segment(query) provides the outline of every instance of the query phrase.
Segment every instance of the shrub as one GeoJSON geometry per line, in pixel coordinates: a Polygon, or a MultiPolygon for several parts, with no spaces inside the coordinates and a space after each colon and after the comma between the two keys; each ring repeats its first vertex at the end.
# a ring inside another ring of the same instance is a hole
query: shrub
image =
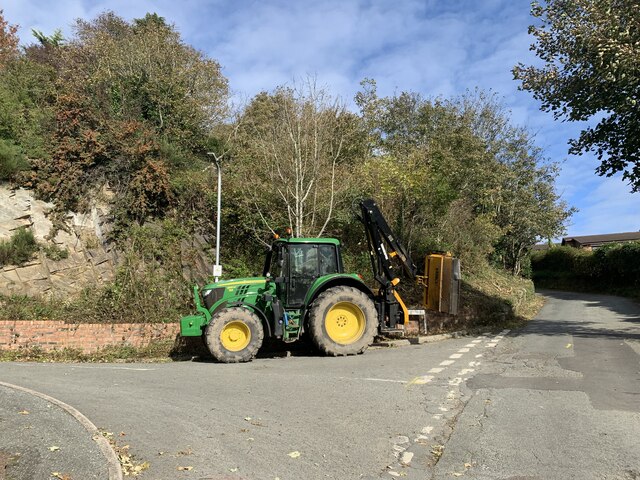
{"type": "Polygon", "coordinates": [[[0,241],[0,265],[21,265],[30,260],[38,249],[38,245],[31,231],[25,228],[20,228],[14,232],[11,238],[7,241],[0,241]]]}
{"type": "Polygon", "coordinates": [[[19,147],[12,142],[4,139],[0,139],[0,180],[9,180],[19,171],[27,169],[29,165],[19,147]]]}

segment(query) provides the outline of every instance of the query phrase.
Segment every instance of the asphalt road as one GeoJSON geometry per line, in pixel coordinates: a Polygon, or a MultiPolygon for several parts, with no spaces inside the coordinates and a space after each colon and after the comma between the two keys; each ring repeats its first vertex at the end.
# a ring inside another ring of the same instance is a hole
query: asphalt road
{"type": "Polygon", "coordinates": [[[301,356],[257,359],[248,364],[226,365],[209,362],[182,362],[166,364],[50,364],[0,363],[0,380],[38,390],[76,407],[99,427],[108,430],[140,460],[151,464],[140,479],[261,480],[392,478],[555,479],[640,479],[640,306],[614,297],[547,293],[549,299],[538,318],[522,330],[453,339],[431,344],[371,350],[360,356],[340,358],[301,356]]]}

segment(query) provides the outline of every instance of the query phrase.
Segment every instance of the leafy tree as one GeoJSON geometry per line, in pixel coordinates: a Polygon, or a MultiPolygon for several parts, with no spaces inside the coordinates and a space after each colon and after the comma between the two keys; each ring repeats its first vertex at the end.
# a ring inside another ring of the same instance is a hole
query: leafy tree
{"type": "Polygon", "coordinates": [[[13,180],[17,173],[29,169],[28,158],[46,156],[46,134],[52,118],[50,106],[53,99],[53,73],[50,68],[33,62],[21,55],[18,49],[17,27],[9,25],[0,14],[0,180],[13,180]]]}
{"type": "Polygon", "coordinates": [[[19,39],[17,35],[18,27],[19,26],[10,24],[4,17],[3,10],[0,8],[0,68],[2,68],[9,62],[17,57],[19,53],[18,47],[19,43],[19,39]]]}
{"type": "Polygon", "coordinates": [[[71,59],[67,73],[72,79],[78,79],[77,68],[85,71],[91,81],[86,92],[94,98],[95,108],[103,109],[115,118],[141,120],[154,129],[158,135],[187,148],[198,148],[200,140],[212,126],[226,118],[228,88],[226,79],[222,76],[219,64],[183,42],[174,27],[155,14],[147,14],[143,19],[135,19],[131,25],[111,12],[106,12],[90,22],[79,20],[76,25],[76,38],[69,43],[71,59]]]}
{"type": "Polygon", "coordinates": [[[482,92],[468,93],[455,100],[427,100],[414,93],[407,92],[388,98],[377,98],[374,82],[368,81],[357,98],[369,136],[373,153],[359,173],[364,188],[378,199],[390,219],[395,221],[395,230],[409,246],[421,251],[451,249],[462,258],[467,268],[480,267],[490,253],[499,258],[502,265],[516,274],[520,272],[522,260],[538,237],[554,236],[562,232],[564,222],[573,211],[561,201],[554,188],[556,166],[545,161],[528,132],[511,125],[509,115],[495,97],[482,92]]]}
{"type": "Polygon", "coordinates": [[[531,14],[541,22],[529,28],[529,32],[536,38],[531,48],[544,63],[541,67],[519,64],[513,69],[514,77],[522,82],[521,88],[532,92],[535,98],[541,101],[543,110],[553,112],[556,119],[566,119],[570,121],[597,121],[596,127],[586,127],[578,138],[570,141],[570,153],[577,154],[593,151],[601,162],[596,171],[600,175],[611,176],[621,171],[624,180],[628,180],[634,193],[640,189],[640,5],[636,0],[549,0],[544,4],[533,2],[531,14]]]}
{"type": "Polygon", "coordinates": [[[39,41],[41,45],[45,46],[49,46],[58,47],[63,45],[65,40],[61,30],[57,28],[52,34],[48,36],[41,31],[32,28],[32,35],[39,41]]]}
{"type": "Polygon", "coordinates": [[[27,184],[35,187],[41,196],[55,200],[60,209],[84,210],[96,192],[108,185],[113,191],[116,217],[122,226],[132,221],[141,224],[149,217],[163,217],[173,205],[172,170],[184,170],[201,164],[196,158],[204,149],[210,130],[226,115],[227,83],[217,63],[184,43],[178,32],[161,17],[151,14],[130,23],[109,11],[90,21],[77,20],[73,38],[63,41],[55,33],[50,37],[39,35],[40,45],[30,47],[26,57],[52,68],[56,76],[56,92],[52,107],[55,113],[55,122],[50,130],[51,152],[33,160],[27,184]]]}

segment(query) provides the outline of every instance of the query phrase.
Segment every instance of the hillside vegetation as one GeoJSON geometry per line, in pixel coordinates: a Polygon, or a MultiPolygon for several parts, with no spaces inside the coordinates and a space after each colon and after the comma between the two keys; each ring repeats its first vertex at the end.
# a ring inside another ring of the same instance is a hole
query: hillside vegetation
{"type": "MultiPolygon", "coordinates": [[[[87,210],[95,199],[111,203],[112,227],[108,239],[123,255],[114,284],[89,291],[82,298],[38,304],[18,297],[2,299],[5,317],[64,317],[79,321],[171,321],[189,310],[191,277],[183,272],[179,254],[192,236],[214,239],[216,185],[211,153],[221,160],[224,175],[221,258],[228,278],[261,270],[263,249],[275,232],[291,226],[295,236],[332,236],[343,240],[347,269],[365,274],[369,269],[363,231],[353,212],[358,198],[374,197],[397,235],[403,240],[418,264],[428,251],[450,251],[460,257],[469,286],[499,270],[517,276],[526,268],[528,249],[538,239],[558,236],[571,212],[555,191],[556,164],[547,160],[527,130],[514,126],[496,96],[478,91],[453,98],[425,98],[410,90],[387,97],[378,95],[374,79],[363,79],[353,108],[311,79],[261,92],[240,108],[231,108],[228,82],[216,60],[186,44],[172,24],[154,13],[129,22],[108,11],[95,18],[77,20],[72,38],[38,33],[32,45],[19,48],[14,27],[0,16],[0,179],[33,189],[39,197],[54,202],[55,228],[64,228],[64,212],[87,210]]],[[[502,291],[490,290],[484,295],[501,297],[502,291]]]]}

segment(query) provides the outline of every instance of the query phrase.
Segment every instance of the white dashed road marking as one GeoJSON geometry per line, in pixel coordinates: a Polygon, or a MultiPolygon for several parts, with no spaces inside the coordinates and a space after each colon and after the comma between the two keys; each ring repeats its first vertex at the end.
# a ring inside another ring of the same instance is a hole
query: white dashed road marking
{"type": "MultiPolygon", "coordinates": [[[[485,347],[490,348],[496,347],[499,342],[510,330],[504,330],[494,337],[487,334],[483,334],[460,349],[455,353],[450,355],[448,360],[442,361],[438,367],[434,367],[429,370],[428,374],[438,374],[442,372],[449,366],[455,364],[456,360],[460,359],[473,348],[486,341],[485,347]]],[[[388,474],[394,477],[399,477],[404,475],[392,469],[408,467],[414,457],[414,453],[407,450],[409,441],[409,437],[398,436],[394,441],[393,452],[399,463],[389,467],[388,474]]],[[[476,367],[480,365],[480,361],[470,361],[467,368],[463,368],[452,378],[447,382],[451,389],[447,391],[446,405],[454,406],[460,392],[459,387],[466,379],[468,375],[474,372],[476,367]]],[[[393,380],[369,378],[363,379],[373,381],[386,381],[404,383],[411,385],[421,385],[429,383],[434,379],[434,375],[424,375],[416,377],[408,382],[393,380]]],[[[422,428],[421,433],[416,435],[412,442],[427,446],[434,427],[429,425],[422,428]]],[[[432,420],[441,421],[445,413],[451,410],[441,404],[438,408],[441,413],[432,415],[432,420]]],[[[475,359],[482,358],[484,354],[476,354],[475,359]]]]}

